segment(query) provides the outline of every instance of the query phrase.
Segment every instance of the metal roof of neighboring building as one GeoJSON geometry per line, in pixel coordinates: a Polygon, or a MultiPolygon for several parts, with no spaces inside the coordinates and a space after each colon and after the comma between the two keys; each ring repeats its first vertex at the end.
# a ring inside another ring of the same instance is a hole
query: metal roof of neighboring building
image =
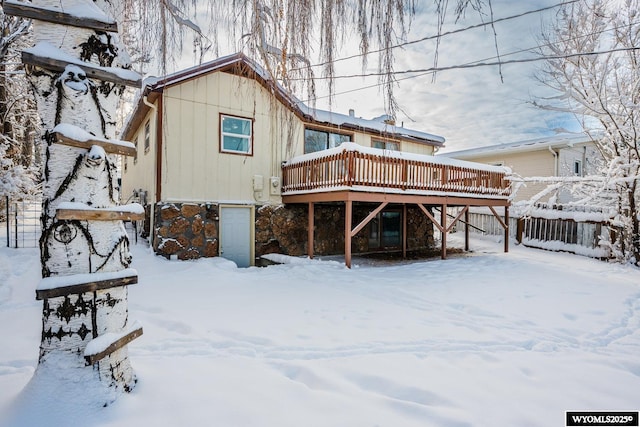
{"type": "Polygon", "coordinates": [[[480,147],[437,154],[443,156],[461,159],[474,158],[499,154],[508,154],[522,152],[527,152],[552,149],[554,148],[569,147],[578,144],[588,143],[594,140],[593,136],[582,133],[580,134],[564,134],[547,137],[480,147]]]}

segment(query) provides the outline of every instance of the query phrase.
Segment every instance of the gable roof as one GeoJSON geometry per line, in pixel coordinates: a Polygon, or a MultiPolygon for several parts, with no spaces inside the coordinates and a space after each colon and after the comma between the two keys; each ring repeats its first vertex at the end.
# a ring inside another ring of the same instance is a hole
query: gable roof
{"type": "Polygon", "coordinates": [[[509,154],[545,150],[568,147],[578,144],[593,142],[593,137],[583,133],[581,134],[566,134],[501,144],[449,152],[443,153],[439,153],[438,156],[449,157],[459,159],[465,159],[490,156],[498,154],[509,154]]]}
{"type": "Polygon", "coordinates": [[[145,102],[145,98],[152,103],[158,98],[165,88],[215,72],[225,72],[255,80],[271,91],[277,99],[287,107],[305,123],[327,126],[379,135],[384,137],[401,139],[436,146],[442,146],[445,141],[444,137],[428,133],[397,126],[384,121],[386,115],[373,119],[365,119],[343,114],[311,108],[296,98],[280,85],[274,82],[264,69],[245,55],[241,53],[236,53],[162,77],[146,78],[143,82],[143,86],[134,108],[122,132],[122,138],[127,140],[131,138],[131,133],[137,129],[150,109],[149,105],[145,102]]]}

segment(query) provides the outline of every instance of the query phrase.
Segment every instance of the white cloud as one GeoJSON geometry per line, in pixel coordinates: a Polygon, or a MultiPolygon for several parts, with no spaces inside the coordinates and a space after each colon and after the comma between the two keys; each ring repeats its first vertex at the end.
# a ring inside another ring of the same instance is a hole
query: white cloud
{"type": "MultiPolygon", "coordinates": [[[[447,142],[443,152],[552,135],[555,129],[562,128],[578,131],[578,124],[572,117],[534,108],[530,102],[534,97],[550,93],[532,77],[541,63],[505,64],[502,69],[503,83],[497,66],[454,70],[439,72],[434,83],[431,74],[398,75],[399,84],[394,90],[401,109],[396,119],[406,127],[444,136],[447,142]]],[[[349,109],[354,109],[357,117],[372,118],[384,114],[384,95],[376,77],[340,79],[335,81],[335,97],[330,101],[327,97],[328,92],[323,81],[317,81],[317,107],[346,114],[349,109]]],[[[438,66],[460,65],[476,61],[495,61],[496,53],[492,28],[488,26],[443,37],[440,44],[438,66]]],[[[544,20],[552,19],[557,9],[497,23],[496,28],[499,49],[503,60],[532,57],[533,53],[508,54],[536,46],[536,39],[544,20]]],[[[434,66],[435,41],[424,41],[395,50],[395,70],[425,69],[434,66]]],[[[419,4],[406,40],[415,40],[436,34],[436,20],[431,0],[419,4]]],[[[557,4],[555,0],[530,0],[515,2],[511,0],[492,0],[495,20],[557,4]]],[[[452,11],[449,15],[445,31],[468,27],[489,20],[488,1],[482,16],[471,10],[455,24],[452,11]]],[[[336,62],[336,75],[354,75],[363,72],[360,58],[336,62]]],[[[359,53],[357,36],[345,34],[346,44],[335,57],[342,58],[359,53]]],[[[377,73],[377,54],[370,54],[365,72],[377,73]]],[[[228,40],[220,45],[220,55],[234,53],[236,48],[228,40]]],[[[193,56],[186,54],[181,67],[193,66],[193,56]]],[[[316,76],[322,75],[320,69],[316,67],[316,76]]]]}
{"type": "MultiPolygon", "coordinates": [[[[552,135],[557,127],[577,130],[575,121],[571,118],[533,107],[530,102],[533,97],[549,94],[547,90],[534,79],[534,73],[541,63],[507,64],[502,67],[503,83],[498,67],[483,67],[439,72],[434,83],[431,74],[401,80],[395,92],[402,111],[396,119],[407,127],[442,135],[447,139],[447,151],[552,135]]],[[[438,66],[458,65],[482,60],[486,62],[495,61],[496,51],[491,26],[443,37],[440,44],[438,66]]],[[[373,117],[384,112],[383,96],[378,87],[343,94],[339,93],[376,83],[376,77],[364,79],[350,79],[336,81],[337,94],[331,106],[326,99],[320,98],[317,105],[321,108],[329,108],[342,113],[353,107],[359,117],[373,117]]],[[[553,16],[553,10],[499,23],[495,26],[501,55],[535,46],[542,20],[553,16]]],[[[397,50],[395,70],[425,69],[433,66],[434,41],[425,41],[397,50]]],[[[507,0],[493,0],[494,18],[500,18],[555,4],[551,1],[538,1],[514,2],[507,0]]],[[[415,17],[407,40],[415,40],[435,33],[433,10],[424,10],[415,17]]],[[[477,12],[470,12],[456,24],[449,24],[445,30],[467,27],[482,22],[477,12]]],[[[358,74],[362,68],[356,60],[337,64],[338,74],[358,74]]],[[[533,56],[532,52],[515,55],[502,56],[504,60],[533,56]]],[[[369,69],[374,72],[377,58],[371,56],[369,69]]]]}

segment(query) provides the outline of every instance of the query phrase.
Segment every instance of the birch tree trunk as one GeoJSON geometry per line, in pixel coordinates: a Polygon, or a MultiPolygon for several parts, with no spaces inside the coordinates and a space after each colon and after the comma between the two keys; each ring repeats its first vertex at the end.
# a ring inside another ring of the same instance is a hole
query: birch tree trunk
{"type": "Polygon", "coordinates": [[[114,140],[116,108],[124,87],[119,81],[118,69],[129,68],[128,58],[119,45],[116,33],[83,27],[89,18],[105,21],[110,19],[90,0],[35,0],[28,5],[44,17],[33,20],[33,30],[36,46],[26,51],[31,57],[44,61],[44,65],[29,63],[23,55],[44,131],[45,148],[42,229],[40,248],[43,279],[37,291],[38,298],[43,300],[43,326],[38,367],[34,377],[71,378],[80,390],[97,390],[103,405],[113,401],[119,392],[131,390],[137,381],[128,358],[126,343],[143,333],[141,328],[132,327],[128,321],[127,284],[137,283],[137,273],[129,267],[132,259],[127,234],[122,221],[112,219],[119,208],[119,191],[116,173],[116,157],[105,149],[105,141],[114,140]],[[46,21],[55,12],[62,12],[80,22],[79,27],[46,21]],[[109,72],[116,77],[110,80],[92,78],[94,69],[109,72]]]}

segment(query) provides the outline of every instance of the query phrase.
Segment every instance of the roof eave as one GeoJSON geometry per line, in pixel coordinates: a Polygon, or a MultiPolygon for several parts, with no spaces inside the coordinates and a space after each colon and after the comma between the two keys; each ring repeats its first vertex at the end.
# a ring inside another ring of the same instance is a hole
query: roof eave
{"type": "Polygon", "coordinates": [[[305,123],[326,126],[338,129],[345,128],[394,139],[419,143],[439,147],[444,146],[444,137],[423,138],[418,136],[390,131],[385,131],[349,123],[340,124],[320,121],[301,108],[298,101],[286,92],[282,87],[266,77],[263,70],[243,53],[239,53],[223,57],[205,64],[187,69],[159,79],[151,79],[143,88],[132,114],[123,129],[122,139],[130,138],[135,130],[139,127],[151,108],[144,102],[146,97],[148,102],[154,103],[166,87],[176,85],[212,72],[224,72],[252,78],[259,82],[262,86],[273,92],[277,99],[305,123]],[[249,69],[238,68],[238,65],[245,65],[249,69]],[[251,72],[250,77],[247,72],[251,72]]]}
{"type": "Polygon", "coordinates": [[[153,105],[160,96],[162,92],[162,89],[156,90],[151,90],[148,86],[144,86],[142,91],[135,104],[135,106],[125,124],[121,133],[121,139],[129,141],[132,139],[134,133],[140,126],[151,108],[145,101],[145,100],[153,105]]]}

